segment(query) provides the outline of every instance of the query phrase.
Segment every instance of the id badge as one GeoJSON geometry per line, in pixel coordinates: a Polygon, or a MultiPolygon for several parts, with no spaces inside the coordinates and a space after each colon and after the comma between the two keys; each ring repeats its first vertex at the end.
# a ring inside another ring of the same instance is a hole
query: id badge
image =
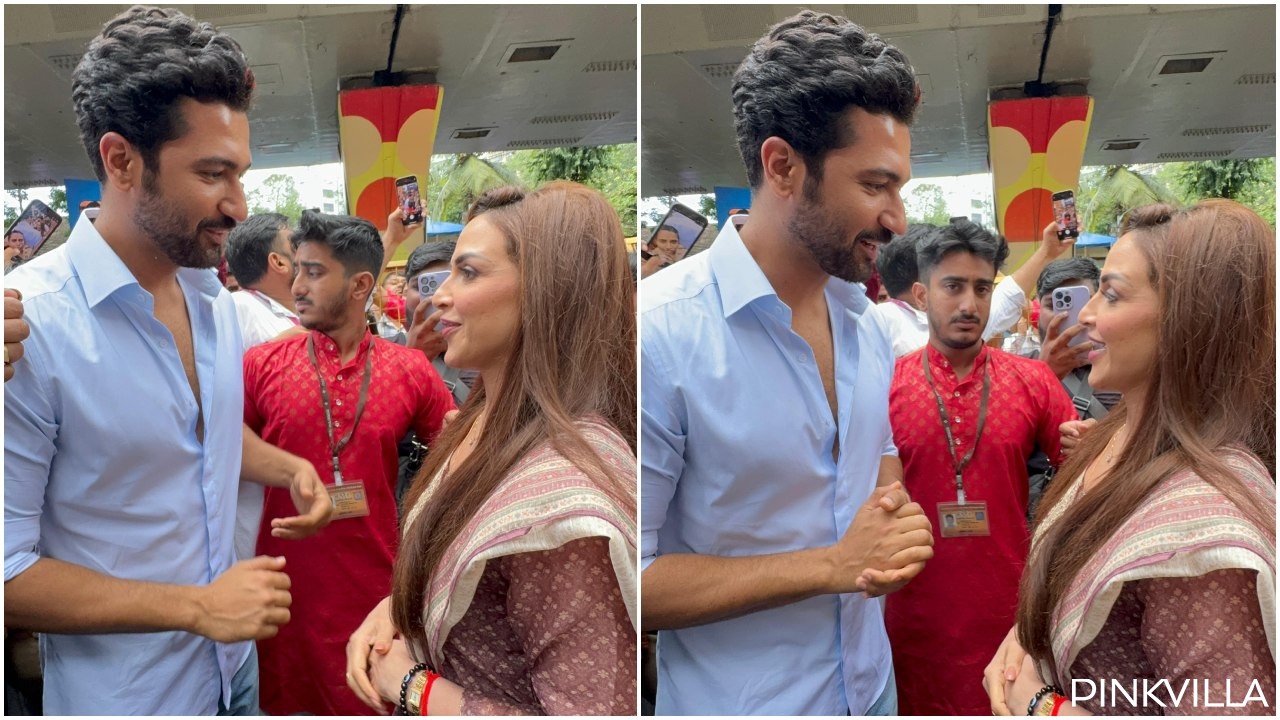
{"type": "Polygon", "coordinates": [[[331,499],[333,506],[332,520],[338,520],[357,517],[363,517],[369,515],[369,510],[363,482],[349,482],[341,485],[331,485],[326,487],[331,499]]]}
{"type": "Polygon", "coordinates": [[[990,536],[989,518],[986,501],[963,503],[938,503],[938,520],[942,538],[990,536]]]}

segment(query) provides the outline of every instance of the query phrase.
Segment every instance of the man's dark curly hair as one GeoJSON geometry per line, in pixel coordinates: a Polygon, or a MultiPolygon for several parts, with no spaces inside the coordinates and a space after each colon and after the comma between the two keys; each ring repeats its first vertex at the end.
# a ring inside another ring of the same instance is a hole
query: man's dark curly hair
{"type": "Polygon", "coordinates": [[[825,154],[854,143],[852,131],[842,119],[849,107],[859,107],[871,114],[888,115],[905,124],[911,124],[920,97],[913,69],[903,54],[877,36],[845,18],[806,10],[773,26],[752,48],[734,74],[732,85],[736,136],[751,188],[757,188],[764,177],[759,148],[772,135],[787,141],[801,155],[812,178],[820,181],[825,154]]]}
{"type": "Polygon", "coordinates": [[[178,102],[187,97],[202,103],[222,103],[237,111],[248,112],[255,82],[247,60],[237,41],[207,23],[199,22],[175,10],[136,5],[108,22],[89,46],[72,76],[72,98],[82,140],[99,181],[107,179],[98,144],[104,134],[115,131],[128,140],[141,154],[150,177],[154,177],[160,146],[186,133],[178,102]]]}

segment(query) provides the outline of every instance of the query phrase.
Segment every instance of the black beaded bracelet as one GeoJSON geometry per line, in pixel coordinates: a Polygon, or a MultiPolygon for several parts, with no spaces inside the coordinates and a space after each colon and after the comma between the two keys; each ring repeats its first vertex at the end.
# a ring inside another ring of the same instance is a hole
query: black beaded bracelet
{"type": "Polygon", "coordinates": [[[1064,695],[1063,689],[1055,685],[1047,685],[1043,687],[1034,695],[1029,704],[1027,714],[1029,716],[1034,716],[1036,709],[1042,700],[1047,695],[1053,694],[1064,695]]]}
{"type": "Polygon", "coordinates": [[[402,681],[401,685],[399,701],[399,709],[402,715],[410,715],[407,706],[407,690],[414,676],[420,672],[425,671],[428,667],[426,663],[417,663],[405,676],[402,681]]]}

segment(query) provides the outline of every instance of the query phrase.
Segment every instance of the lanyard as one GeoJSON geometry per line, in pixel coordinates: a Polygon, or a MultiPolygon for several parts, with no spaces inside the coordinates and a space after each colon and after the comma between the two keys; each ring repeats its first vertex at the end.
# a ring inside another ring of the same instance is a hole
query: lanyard
{"type": "Polygon", "coordinates": [[[327,385],[320,370],[315,349],[314,335],[309,335],[308,340],[308,349],[311,363],[316,372],[322,397],[327,433],[330,444],[335,484],[341,486],[343,481],[339,466],[339,453],[349,442],[353,436],[364,411],[371,379],[371,366],[373,347],[372,342],[367,350],[364,372],[354,420],[348,433],[335,444],[333,422],[327,385]]]}
{"type": "Polygon", "coordinates": [[[951,428],[951,424],[942,399],[934,383],[927,358],[928,352],[927,348],[921,354],[924,374],[937,403],[954,468],[958,502],[963,505],[966,501],[962,473],[972,459],[984,428],[987,414],[990,387],[989,368],[989,360],[984,362],[983,375],[983,392],[981,398],[977,431],[971,448],[962,460],[957,458],[956,446],[951,428]]]}

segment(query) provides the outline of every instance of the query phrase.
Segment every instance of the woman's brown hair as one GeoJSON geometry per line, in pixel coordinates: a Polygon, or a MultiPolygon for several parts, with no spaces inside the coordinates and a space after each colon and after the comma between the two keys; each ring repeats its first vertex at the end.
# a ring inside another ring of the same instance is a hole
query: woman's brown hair
{"type": "MultiPolygon", "coordinates": [[[[1161,204],[1136,209],[1127,217],[1121,235],[1128,235],[1150,264],[1149,280],[1159,300],[1157,353],[1139,424],[1130,430],[1130,440],[1120,456],[1091,489],[1077,498],[1034,546],[1021,582],[1017,620],[1017,639],[1030,655],[1048,662],[1059,679],[1069,671],[1055,666],[1051,645],[1053,612],[1080,571],[1160,482],[1179,471],[1191,470],[1229,498],[1245,516],[1274,541],[1275,507],[1262,504],[1224,461],[1219,452],[1228,446],[1242,446],[1261,458],[1275,478],[1276,359],[1275,336],[1275,238],[1272,230],[1256,213],[1230,200],[1206,200],[1184,211],[1161,204]]],[[[1036,514],[1036,523],[1041,522],[1126,422],[1127,408],[1123,402],[1086,435],[1058,473],[1036,514]]]]}
{"type": "Polygon", "coordinates": [[[416,647],[426,647],[422,616],[428,585],[447,549],[520,458],[546,442],[594,480],[631,516],[636,509],[636,479],[617,472],[594,452],[575,423],[585,419],[603,420],[614,428],[636,452],[636,321],[633,289],[620,222],[614,210],[598,192],[574,183],[553,182],[529,194],[509,186],[484,193],[467,214],[468,223],[481,215],[506,237],[508,255],[519,268],[520,325],[504,372],[500,395],[490,398],[480,382],[457,417],[435,442],[404,503],[411,509],[431,479],[436,476],[488,404],[492,403],[480,440],[467,459],[442,477],[430,501],[404,535],[395,565],[391,609],[396,628],[416,647]]]}

